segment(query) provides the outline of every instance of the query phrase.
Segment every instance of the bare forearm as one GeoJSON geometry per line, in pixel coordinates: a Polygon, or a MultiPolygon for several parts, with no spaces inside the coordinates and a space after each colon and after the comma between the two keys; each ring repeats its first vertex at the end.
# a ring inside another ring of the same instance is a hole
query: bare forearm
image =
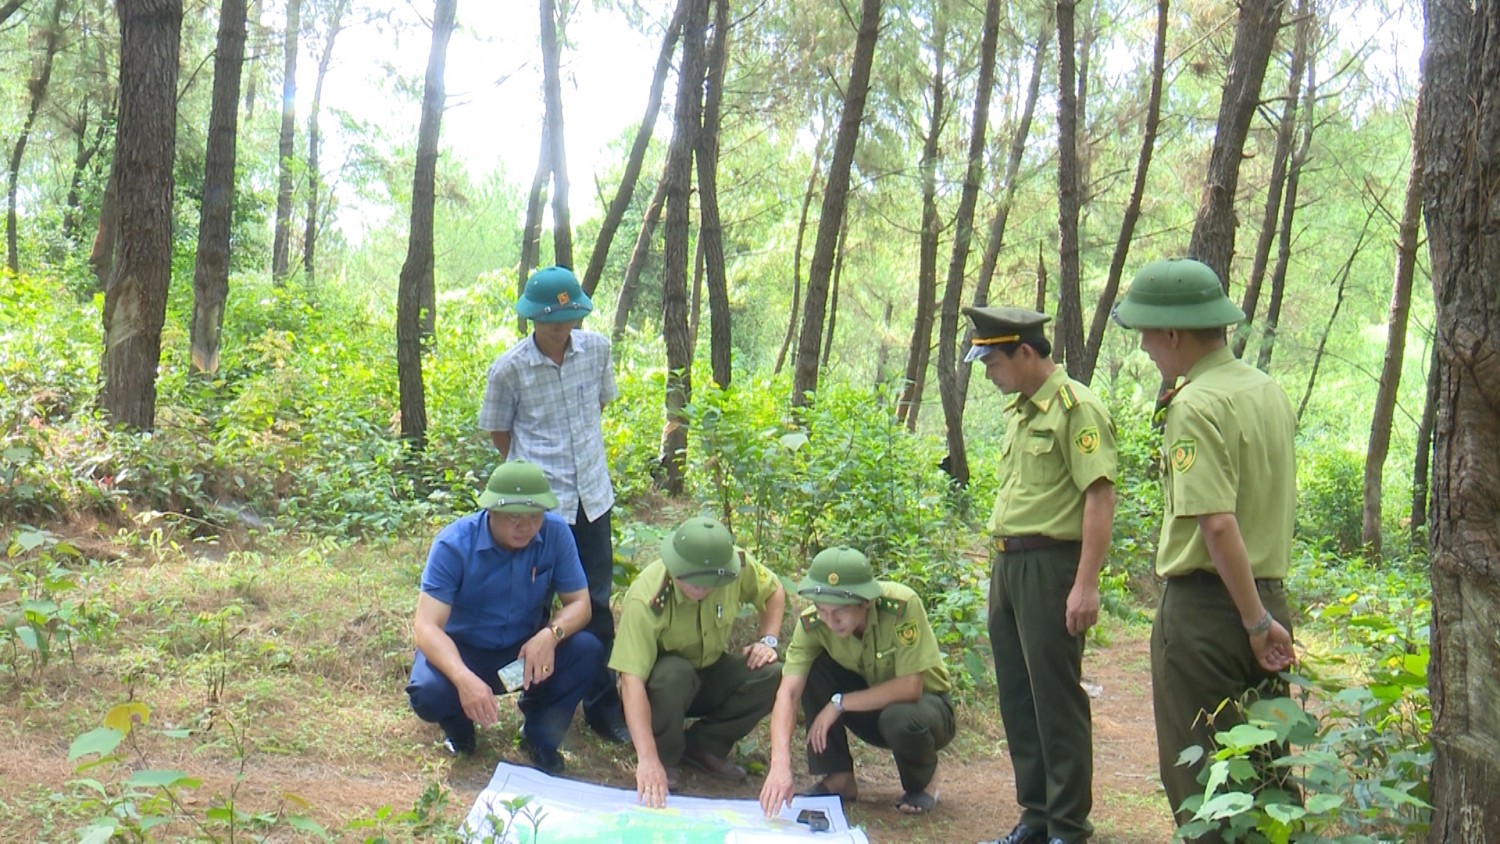
{"type": "Polygon", "coordinates": [[[841,700],[844,711],[867,712],[880,711],[892,704],[914,702],[920,699],[923,691],[923,679],[921,673],[896,677],[869,688],[845,694],[841,700]]]}
{"type": "Polygon", "coordinates": [[[786,595],[784,589],[779,588],[767,601],[761,616],[760,633],[762,637],[769,635],[775,635],[779,637],[783,623],[786,606],[786,595]]]}
{"type": "Polygon", "coordinates": [[[1113,484],[1104,478],[1096,481],[1086,490],[1085,495],[1080,558],[1075,583],[1097,588],[1099,575],[1108,552],[1112,537],[1113,518],[1116,505],[1116,496],[1113,484]]]}
{"type": "Polygon", "coordinates": [[[491,431],[491,440],[503,459],[508,458],[510,451],[512,439],[512,433],[509,431],[491,431]]]}
{"type": "Polygon", "coordinates": [[[1223,513],[1199,517],[1199,524],[1208,550],[1217,571],[1232,599],[1245,627],[1250,627],[1262,619],[1266,610],[1259,596],[1249,562],[1248,554],[1234,514],[1223,513]]]}

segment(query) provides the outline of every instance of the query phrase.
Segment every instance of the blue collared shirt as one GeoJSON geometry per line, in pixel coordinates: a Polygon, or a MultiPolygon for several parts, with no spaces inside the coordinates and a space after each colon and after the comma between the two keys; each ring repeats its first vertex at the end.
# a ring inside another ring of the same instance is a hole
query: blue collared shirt
{"type": "Polygon", "coordinates": [[[526,547],[515,552],[496,545],[488,527],[489,511],[483,510],[463,517],[444,528],[433,542],[421,581],[421,591],[452,609],[444,630],[458,644],[496,650],[520,644],[540,630],[548,618],[552,592],[567,593],[588,589],[574,539],[566,522],[554,512],[545,513],[541,529],[526,547]]]}

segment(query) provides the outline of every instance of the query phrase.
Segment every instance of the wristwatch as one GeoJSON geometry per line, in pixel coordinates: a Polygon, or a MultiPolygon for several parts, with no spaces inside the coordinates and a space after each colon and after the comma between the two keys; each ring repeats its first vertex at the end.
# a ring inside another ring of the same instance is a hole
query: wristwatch
{"type": "Polygon", "coordinates": [[[567,635],[561,624],[554,624],[549,628],[558,642],[562,641],[567,635]]]}
{"type": "Polygon", "coordinates": [[[766,634],[757,641],[768,646],[774,650],[778,648],[779,640],[777,636],[773,634],[766,634]]]}
{"type": "Polygon", "coordinates": [[[843,698],[843,693],[834,693],[830,699],[830,703],[834,706],[835,710],[840,713],[844,713],[843,698]]]}

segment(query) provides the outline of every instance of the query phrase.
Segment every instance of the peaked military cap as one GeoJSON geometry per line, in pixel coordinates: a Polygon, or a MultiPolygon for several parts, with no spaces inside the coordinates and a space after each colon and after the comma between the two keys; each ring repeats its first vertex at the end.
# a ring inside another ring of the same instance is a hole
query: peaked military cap
{"type": "Polygon", "coordinates": [[[1011,307],[965,307],[962,312],[973,322],[974,332],[970,348],[963,359],[965,363],[982,359],[999,346],[1030,340],[1046,339],[1042,327],[1051,320],[1050,316],[1033,310],[1011,307]]]}

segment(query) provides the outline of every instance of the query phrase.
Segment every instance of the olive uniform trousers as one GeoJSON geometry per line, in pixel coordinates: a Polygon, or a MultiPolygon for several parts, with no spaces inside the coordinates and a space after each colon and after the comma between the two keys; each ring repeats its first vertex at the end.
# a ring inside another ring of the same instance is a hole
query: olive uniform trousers
{"type": "MultiPolygon", "coordinates": [[[[1205,791],[1197,779],[1204,763],[1177,765],[1180,752],[1189,746],[1203,746],[1211,757],[1213,733],[1227,730],[1244,721],[1235,705],[1216,711],[1224,701],[1237,702],[1246,695],[1271,697],[1286,693],[1282,680],[1261,668],[1244,632],[1239,612],[1217,572],[1205,571],[1167,579],[1152,631],[1151,650],[1153,697],[1161,779],[1179,826],[1191,819],[1191,814],[1175,814],[1185,798],[1205,791]]],[[[1290,633],[1292,624],[1285,590],[1281,580],[1256,580],[1257,589],[1265,607],[1290,633]]],[[[1198,837],[1200,844],[1222,840],[1217,834],[1198,837]]]]}
{"type": "Polygon", "coordinates": [[[730,651],[706,669],[696,669],[684,657],[668,654],[659,655],[646,684],[652,715],[652,727],[660,760],[664,765],[677,766],[688,745],[722,758],[770,712],[780,680],[782,663],[775,662],[754,670],[748,668],[743,655],[730,651]],[[687,718],[697,719],[691,728],[684,729],[687,718]]]}
{"type": "MultiPolygon", "coordinates": [[[[891,704],[880,711],[846,712],[829,731],[825,749],[821,754],[808,750],[809,773],[819,777],[854,771],[846,729],[869,744],[892,750],[903,790],[908,793],[925,791],[935,775],[938,751],[952,741],[956,731],[955,715],[948,695],[924,692],[917,702],[891,704]]],[[[869,688],[869,683],[863,676],[842,666],[825,653],[817,657],[810,669],[801,701],[805,718],[809,723],[836,693],[847,693],[869,688]]]]}
{"type": "Polygon", "coordinates": [[[1066,602],[1076,576],[1081,546],[1077,541],[1017,552],[993,551],[988,624],[995,662],[1000,713],[1016,777],[1017,800],[1023,810],[1019,822],[1067,842],[1085,841],[1093,833],[1088,818],[1091,810],[1093,765],[1090,700],[1080,681],[1085,636],[1070,636],[1066,628],[1066,602]]]}

